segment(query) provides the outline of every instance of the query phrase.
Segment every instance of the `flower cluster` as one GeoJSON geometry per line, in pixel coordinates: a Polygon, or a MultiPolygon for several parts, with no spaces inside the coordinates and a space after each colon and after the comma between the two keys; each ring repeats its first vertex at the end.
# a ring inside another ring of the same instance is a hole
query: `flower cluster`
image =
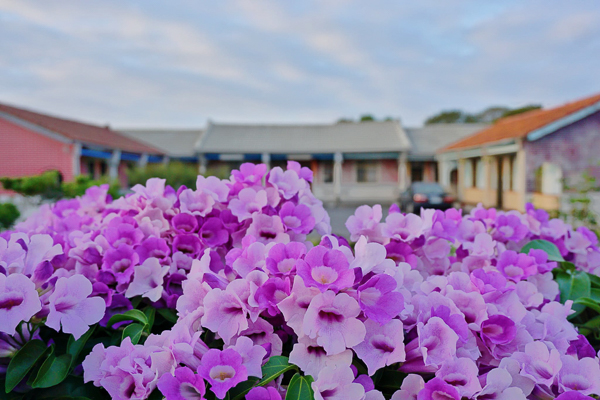
{"type": "Polygon", "coordinates": [[[280,400],[296,390],[293,383],[303,379],[315,399],[379,400],[480,399],[562,399],[600,394],[600,359],[591,345],[566,318],[573,314],[572,301],[560,302],[559,287],[551,274],[558,264],[542,249],[520,250],[535,239],[553,243],[563,259],[584,271],[600,276],[600,251],[596,235],[584,228],[576,229],[529,206],[524,214],[477,207],[468,216],[453,208],[447,211],[422,210],[420,215],[402,213],[393,205],[383,222],[381,206],[360,206],[346,224],[351,242],[331,234],[327,212],[310,191],[312,172],[291,161],[286,170],[274,168],[267,173],[265,165],[244,164],[226,180],[199,176],[196,190],[183,187],[175,191],[158,178],[133,188],[133,193],[111,202],[104,187],[90,189],[84,197],[43,207],[39,214],[18,226],[15,232],[0,233],[0,375],[6,360],[37,333],[35,326],[43,326],[80,337],[96,322],[107,331],[129,327],[127,318],[110,317],[143,305],[176,310],[176,320],[168,326],[124,336],[122,342],[99,339],[83,361],[83,380],[105,389],[113,399],[143,399],[158,391],[167,399],[238,398],[280,400]],[[306,239],[312,231],[322,237],[314,243],[306,239]],[[296,369],[293,378],[282,372],[296,369]],[[397,386],[391,377],[401,377],[397,386]]]}

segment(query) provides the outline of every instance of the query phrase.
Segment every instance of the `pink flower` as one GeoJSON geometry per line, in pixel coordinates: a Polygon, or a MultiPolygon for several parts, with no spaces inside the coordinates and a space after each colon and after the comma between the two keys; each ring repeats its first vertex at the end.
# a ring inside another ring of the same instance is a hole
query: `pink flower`
{"type": "Polygon", "coordinates": [[[29,321],[30,318],[41,310],[41,304],[39,296],[34,283],[23,274],[18,273],[7,276],[0,272],[0,322],[0,331],[11,335],[15,334],[15,330],[21,321],[29,321]]]}
{"type": "Polygon", "coordinates": [[[125,294],[129,298],[140,295],[154,302],[160,300],[163,290],[163,281],[165,276],[168,272],[170,266],[162,266],[157,258],[152,257],[145,260],[144,263],[135,267],[134,276],[133,280],[130,284],[125,294]]]}
{"type": "Polygon", "coordinates": [[[63,332],[72,334],[76,340],[87,331],[90,325],[94,324],[100,321],[104,315],[106,304],[104,300],[100,297],[88,297],[92,292],[93,288],[89,280],[81,275],[74,275],[68,278],[58,278],[54,291],[49,298],[49,313],[45,324],[58,332],[62,326],[63,332]]]}
{"type": "Polygon", "coordinates": [[[202,361],[198,371],[199,375],[211,384],[211,391],[219,398],[224,398],[228,390],[240,383],[248,378],[247,368],[242,363],[243,361],[241,355],[231,348],[222,351],[215,349],[211,349],[202,357],[202,361]]]}
{"type": "Polygon", "coordinates": [[[380,222],[382,218],[382,206],[378,204],[372,207],[365,205],[358,207],[353,215],[347,218],[345,225],[350,234],[350,240],[355,242],[362,236],[366,236],[369,240],[369,241],[382,243],[384,240],[382,233],[382,225],[380,222]]]}
{"type": "Polygon", "coordinates": [[[263,387],[257,386],[252,389],[246,394],[245,399],[248,400],[282,400],[281,396],[275,387],[263,387]]]}
{"type": "Polygon", "coordinates": [[[267,192],[264,190],[256,190],[253,188],[244,188],[238,193],[238,197],[232,198],[227,207],[232,211],[232,214],[238,217],[239,221],[242,221],[246,219],[251,218],[253,214],[262,210],[267,204],[267,192]]]}
{"type": "Polygon", "coordinates": [[[278,307],[282,313],[288,326],[293,329],[296,334],[300,337],[304,335],[303,328],[303,323],[306,312],[312,300],[319,292],[319,290],[313,287],[306,287],[302,278],[298,276],[295,276],[291,293],[287,298],[278,303],[278,307]]]}
{"type": "Polygon", "coordinates": [[[382,326],[377,322],[369,319],[365,321],[366,333],[365,340],[353,347],[357,355],[367,366],[369,375],[372,375],[379,369],[392,364],[405,361],[406,356],[403,342],[404,338],[403,325],[400,320],[394,319],[382,326]]]}
{"type": "Polygon", "coordinates": [[[203,399],[205,392],[205,383],[201,376],[196,374],[188,367],[177,367],[174,372],[174,376],[168,373],[163,374],[158,381],[157,385],[162,394],[164,395],[166,400],[178,400],[203,399]]]}
{"type": "Polygon", "coordinates": [[[334,249],[330,250],[323,246],[319,245],[311,249],[307,254],[303,260],[297,260],[297,274],[302,277],[306,285],[316,287],[322,292],[329,290],[338,291],[349,287],[354,283],[355,275],[353,270],[349,269],[349,264],[345,255],[340,251],[334,249]]]}
{"type": "Polygon", "coordinates": [[[275,167],[268,173],[268,182],[277,188],[282,196],[287,200],[290,199],[306,186],[308,183],[299,177],[296,171],[289,169],[284,172],[280,167],[275,167]]]}
{"type": "Polygon", "coordinates": [[[289,357],[289,362],[298,366],[307,374],[313,377],[318,377],[320,371],[327,367],[339,368],[348,367],[352,364],[352,351],[348,349],[338,354],[332,355],[328,355],[323,347],[317,344],[316,340],[311,339],[307,336],[302,336],[294,346],[289,357]]]}
{"type": "Polygon", "coordinates": [[[444,320],[438,317],[433,317],[428,320],[426,324],[419,323],[418,328],[418,334],[421,351],[425,364],[428,365],[440,366],[445,361],[454,357],[456,353],[456,346],[459,338],[455,331],[444,322],[444,320]]]}
{"type": "Polygon", "coordinates": [[[324,348],[328,355],[338,354],[342,352],[347,348],[351,348],[362,342],[366,334],[366,329],[362,322],[356,318],[360,312],[360,308],[357,302],[347,294],[343,293],[337,294],[331,291],[327,291],[324,293],[319,294],[312,299],[304,317],[303,326],[303,332],[312,338],[316,338],[318,344],[324,348]]]}
{"type": "Polygon", "coordinates": [[[264,243],[275,242],[287,243],[290,239],[289,236],[285,232],[285,228],[279,216],[276,215],[272,216],[265,214],[254,213],[252,217],[252,222],[248,228],[246,234],[253,236],[260,242],[264,243]]]}
{"type": "Polygon", "coordinates": [[[421,235],[423,227],[423,220],[418,216],[414,214],[408,214],[404,215],[400,213],[392,213],[387,216],[386,221],[383,227],[383,231],[384,235],[390,238],[406,242],[410,242],[420,235],[421,235]]]}
{"type": "Polygon", "coordinates": [[[325,367],[319,374],[318,378],[311,385],[313,389],[315,400],[360,400],[364,397],[365,393],[364,387],[359,383],[354,383],[354,375],[352,371],[349,367],[339,367],[339,368],[325,367]]]}
{"type": "Polygon", "coordinates": [[[202,191],[194,191],[190,189],[185,189],[179,194],[180,208],[182,212],[186,212],[194,215],[198,215],[203,217],[210,213],[216,200],[209,193],[202,191]]]}

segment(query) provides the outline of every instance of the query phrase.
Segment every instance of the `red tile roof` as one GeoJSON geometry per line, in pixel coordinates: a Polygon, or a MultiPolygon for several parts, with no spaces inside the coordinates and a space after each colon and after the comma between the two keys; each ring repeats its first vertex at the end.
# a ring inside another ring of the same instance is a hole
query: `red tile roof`
{"type": "Polygon", "coordinates": [[[139,153],[162,154],[163,152],[153,147],[137,141],[108,128],[42,114],[35,112],[3,104],[0,104],[0,111],[27,122],[46,129],[72,140],[80,142],[85,145],[95,145],[113,149],[118,149],[128,152],[139,153]]]}
{"type": "Polygon", "coordinates": [[[445,147],[440,152],[470,148],[479,147],[485,144],[493,143],[511,139],[522,138],[532,131],[539,129],[549,124],[596,103],[600,102],[600,94],[565,104],[561,106],[549,109],[534,110],[521,114],[500,119],[496,123],[489,127],[445,147]]]}

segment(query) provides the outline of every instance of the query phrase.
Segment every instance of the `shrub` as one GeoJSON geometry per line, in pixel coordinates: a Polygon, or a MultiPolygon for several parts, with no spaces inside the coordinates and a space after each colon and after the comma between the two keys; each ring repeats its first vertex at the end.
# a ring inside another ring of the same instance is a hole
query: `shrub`
{"type": "Polygon", "coordinates": [[[0,203],[0,229],[7,229],[11,227],[19,217],[20,213],[18,209],[14,204],[10,203],[0,203]]]}
{"type": "Polygon", "coordinates": [[[310,193],[311,171],[291,161],[286,171],[276,167],[267,174],[265,165],[244,164],[227,180],[198,176],[195,189],[176,191],[157,178],[134,188],[134,194],[110,202],[107,185],[88,189],[83,197],[42,206],[38,214],[0,236],[0,349],[0,364],[7,393],[12,395],[130,399],[160,398],[297,399],[422,399],[543,398],[587,396],[600,394],[600,365],[594,348],[600,283],[600,252],[597,239],[587,228],[573,228],[529,206],[524,214],[476,208],[467,216],[456,210],[403,214],[394,206],[383,222],[381,206],[362,206],[346,221],[352,243],[330,234],[329,220],[321,202],[310,193]],[[314,230],[323,237],[314,247],[306,238],[314,230]]]}

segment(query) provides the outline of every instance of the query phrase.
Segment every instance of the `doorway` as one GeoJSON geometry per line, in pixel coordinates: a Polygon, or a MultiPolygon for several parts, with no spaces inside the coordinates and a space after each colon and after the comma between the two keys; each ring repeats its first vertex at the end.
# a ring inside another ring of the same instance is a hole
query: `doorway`
{"type": "Polygon", "coordinates": [[[498,156],[500,157],[496,157],[497,167],[497,178],[496,193],[497,197],[496,202],[496,209],[503,209],[503,188],[504,190],[503,181],[503,156],[498,156]]]}

